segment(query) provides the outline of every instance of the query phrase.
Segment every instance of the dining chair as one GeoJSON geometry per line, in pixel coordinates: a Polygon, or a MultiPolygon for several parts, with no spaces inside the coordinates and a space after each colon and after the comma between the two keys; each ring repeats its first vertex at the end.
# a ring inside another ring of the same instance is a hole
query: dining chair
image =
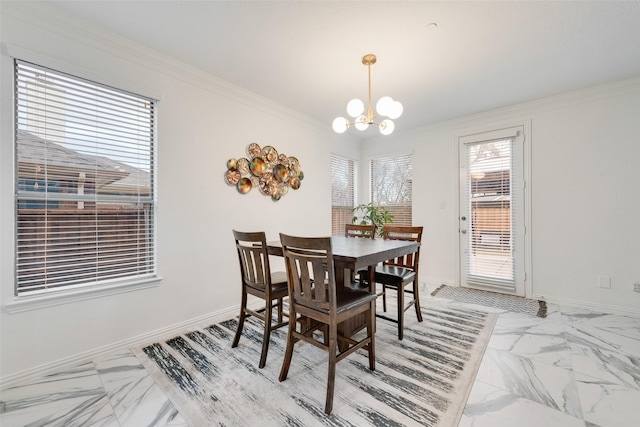
{"type": "Polygon", "coordinates": [[[375,224],[356,224],[347,223],[345,226],[345,237],[357,237],[368,238],[375,239],[375,224]]]}
{"type": "MultiPolygon", "coordinates": [[[[374,239],[375,237],[375,232],[376,228],[375,224],[361,224],[345,223],[345,237],[367,238],[374,239]]],[[[351,270],[350,274],[352,283],[356,280],[356,272],[351,270]]],[[[359,282],[362,283],[362,281],[358,279],[359,282]]]]}
{"type": "Polygon", "coordinates": [[[295,343],[302,341],[311,344],[328,352],[328,376],[326,394],[325,413],[330,414],[332,410],[335,382],[336,364],[360,348],[368,350],[369,370],[375,371],[375,339],[374,335],[376,294],[363,290],[357,290],[346,286],[336,285],[334,264],[330,237],[297,237],[280,233],[285,261],[289,291],[289,324],[286,350],[279,381],[286,380],[291,362],[295,343]],[[357,341],[340,333],[338,324],[355,316],[364,314],[366,318],[366,335],[357,341]],[[314,321],[309,327],[297,331],[297,315],[314,321]],[[313,334],[318,330],[322,330],[325,336],[323,341],[319,341],[313,334]],[[345,345],[344,350],[338,353],[339,348],[338,343],[345,345]],[[314,276],[324,280],[313,280],[314,276]]]}
{"type": "Polygon", "coordinates": [[[241,286],[242,292],[240,313],[237,330],[231,348],[237,347],[242,333],[246,317],[255,316],[264,322],[264,330],[261,357],[258,368],[263,368],[266,363],[271,331],[287,325],[289,321],[283,321],[283,316],[289,316],[283,309],[283,299],[288,296],[288,290],[286,273],[282,271],[272,272],[270,266],[266,243],[266,237],[264,232],[242,232],[233,230],[238,256],[241,274],[241,286]],[[247,300],[249,294],[265,300],[265,308],[257,310],[253,310],[247,307],[247,300]],[[276,308],[277,318],[273,324],[273,312],[276,308]]]}
{"type": "MultiPolygon", "coordinates": [[[[382,314],[376,314],[376,317],[398,323],[398,339],[403,340],[404,320],[404,313],[414,305],[418,322],[423,322],[419,298],[419,283],[418,278],[420,246],[416,252],[396,258],[384,261],[382,265],[375,268],[375,282],[382,285],[382,292],[378,295],[382,295],[383,303],[383,312],[387,312],[386,295],[386,289],[397,290],[397,314],[395,318],[382,314]],[[411,299],[405,302],[405,294],[411,295],[411,299]],[[407,289],[408,284],[412,287],[407,289]]],[[[421,242],[423,227],[383,225],[383,239],[421,242]]],[[[358,272],[361,278],[365,277],[369,274],[365,269],[358,272]]]]}

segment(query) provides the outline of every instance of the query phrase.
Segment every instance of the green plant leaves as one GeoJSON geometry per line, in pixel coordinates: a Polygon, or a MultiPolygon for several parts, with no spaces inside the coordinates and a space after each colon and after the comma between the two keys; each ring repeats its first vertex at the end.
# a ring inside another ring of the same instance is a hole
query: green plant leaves
{"type": "Polygon", "coordinates": [[[376,224],[376,233],[378,236],[382,236],[382,229],[385,224],[393,222],[393,215],[390,214],[384,206],[374,206],[373,203],[362,204],[353,208],[354,215],[352,219],[352,223],[367,224],[376,224]]]}

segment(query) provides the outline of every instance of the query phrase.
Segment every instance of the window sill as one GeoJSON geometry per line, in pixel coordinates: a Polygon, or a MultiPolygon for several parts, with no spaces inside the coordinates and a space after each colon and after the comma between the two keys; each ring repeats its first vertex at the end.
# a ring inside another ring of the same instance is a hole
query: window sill
{"type": "Polygon", "coordinates": [[[56,293],[40,295],[15,297],[13,301],[4,305],[5,311],[11,314],[34,310],[91,299],[97,298],[145,289],[158,286],[163,278],[157,276],[138,280],[121,282],[114,284],[92,287],[79,290],[67,291],[61,291],[56,293]]]}

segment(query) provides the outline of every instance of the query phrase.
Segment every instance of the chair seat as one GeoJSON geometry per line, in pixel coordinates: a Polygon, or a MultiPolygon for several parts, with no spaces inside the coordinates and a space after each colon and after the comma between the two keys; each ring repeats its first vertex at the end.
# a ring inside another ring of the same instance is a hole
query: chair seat
{"type": "MultiPolygon", "coordinates": [[[[288,294],[288,290],[287,277],[285,272],[279,271],[271,273],[271,286],[272,292],[279,294],[283,292],[288,294]]],[[[264,288],[260,288],[252,286],[247,284],[247,287],[254,289],[260,292],[264,292],[264,288]]]]}
{"type": "MultiPolygon", "coordinates": [[[[401,267],[384,265],[382,266],[376,266],[375,273],[375,282],[387,285],[393,285],[402,282],[411,282],[415,276],[415,272],[413,270],[401,267]]],[[[358,271],[358,275],[365,280],[368,278],[368,270],[363,269],[358,271]]]]}
{"type": "Polygon", "coordinates": [[[287,289],[288,285],[287,284],[287,277],[286,272],[282,271],[271,272],[271,277],[272,289],[276,289],[281,288],[287,289]]]}
{"type": "MultiPolygon", "coordinates": [[[[339,314],[352,308],[366,303],[377,298],[376,294],[367,291],[344,287],[344,288],[336,288],[337,308],[337,313],[339,314]]],[[[329,309],[323,309],[307,304],[303,301],[299,301],[298,304],[312,308],[315,310],[325,313],[329,313],[329,309]]]]}
{"type": "Polygon", "coordinates": [[[338,288],[336,293],[337,301],[337,312],[340,313],[348,310],[352,308],[366,303],[377,298],[377,294],[361,290],[357,290],[345,287],[343,288],[338,288]]]}
{"type": "Polygon", "coordinates": [[[375,279],[377,283],[380,283],[392,285],[399,282],[405,282],[412,281],[415,276],[415,271],[406,268],[384,265],[382,266],[377,266],[375,270],[375,279]]]}

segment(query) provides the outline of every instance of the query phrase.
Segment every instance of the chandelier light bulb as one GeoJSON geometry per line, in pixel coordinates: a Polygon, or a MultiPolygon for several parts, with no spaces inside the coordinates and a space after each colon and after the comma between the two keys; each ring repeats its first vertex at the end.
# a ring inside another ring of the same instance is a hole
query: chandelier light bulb
{"type": "Polygon", "coordinates": [[[352,99],[347,105],[347,111],[349,115],[350,116],[355,118],[356,117],[360,116],[364,111],[364,106],[363,102],[359,99],[352,99]]]}
{"type": "Polygon", "coordinates": [[[332,126],[334,131],[337,133],[343,133],[347,130],[349,122],[343,117],[337,117],[333,122],[332,126]]]}
{"type": "Polygon", "coordinates": [[[392,120],[386,119],[380,123],[379,128],[380,131],[382,135],[390,135],[394,130],[395,126],[392,120]]]}
{"type": "Polygon", "coordinates": [[[363,131],[367,129],[369,125],[367,122],[367,120],[366,116],[362,115],[356,119],[355,124],[356,129],[363,131]]]}
{"type": "Polygon", "coordinates": [[[393,107],[393,102],[394,102],[392,98],[388,96],[383,96],[383,97],[379,99],[376,105],[376,111],[378,115],[384,116],[388,116],[393,107]]]}
{"type": "Polygon", "coordinates": [[[403,106],[400,102],[396,101],[394,101],[388,115],[387,113],[387,116],[391,119],[396,119],[400,117],[402,115],[403,111],[403,106]]]}

